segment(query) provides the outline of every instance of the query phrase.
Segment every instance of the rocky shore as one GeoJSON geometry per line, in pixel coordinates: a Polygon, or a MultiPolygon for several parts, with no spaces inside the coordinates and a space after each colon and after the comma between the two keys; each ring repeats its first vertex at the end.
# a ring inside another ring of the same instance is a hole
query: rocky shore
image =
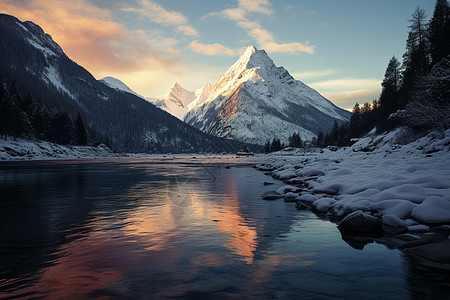
{"type": "Polygon", "coordinates": [[[350,147],[339,149],[325,149],[319,153],[306,153],[300,150],[290,149],[269,155],[267,161],[256,165],[256,168],[288,184],[277,190],[266,193],[261,197],[266,200],[282,199],[287,202],[295,202],[297,209],[310,209],[320,217],[336,223],[345,241],[354,248],[361,249],[368,243],[377,242],[385,245],[390,248],[397,248],[419,259],[424,265],[450,271],[450,130],[443,132],[434,132],[416,140],[413,132],[403,127],[388,134],[362,138],[350,147]]]}

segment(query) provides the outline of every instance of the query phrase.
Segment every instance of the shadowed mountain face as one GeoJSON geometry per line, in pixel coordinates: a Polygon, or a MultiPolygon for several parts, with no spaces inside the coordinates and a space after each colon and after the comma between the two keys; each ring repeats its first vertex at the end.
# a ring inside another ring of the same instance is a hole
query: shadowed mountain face
{"type": "Polygon", "coordinates": [[[68,57],[57,43],[37,25],[31,22],[21,22],[17,18],[4,14],[0,14],[0,81],[5,84],[13,85],[20,95],[28,93],[37,101],[53,109],[63,109],[73,115],[80,112],[90,132],[96,132],[102,142],[106,140],[114,150],[134,152],[162,152],[235,151],[242,147],[242,143],[223,140],[202,132],[188,125],[145,100],[137,96],[109,86],[103,82],[97,80],[85,69],[77,64],[68,57]]]}
{"type": "Polygon", "coordinates": [[[186,122],[204,131],[218,136],[237,139],[248,142],[263,144],[269,139],[277,137],[284,141],[294,132],[299,132],[303,139],[310,140],[321,131],[328,132],[333,125],[334,121],[347,122],[350,117],[350,113],[337,107],[317,92],[300,81],[295,80],[284,67],[276,67],[264,50],[258,50],[253,46],[249,46],[235,64],[228,71],[221,75],[213,87],[210,97],[202,102],[190,104],[191,109],[184,118],[186,122]]]}

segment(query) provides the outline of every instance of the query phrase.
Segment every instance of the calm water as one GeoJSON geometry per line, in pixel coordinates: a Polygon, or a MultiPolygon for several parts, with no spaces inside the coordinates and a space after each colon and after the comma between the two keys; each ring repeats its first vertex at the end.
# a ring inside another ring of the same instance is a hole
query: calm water
{"type": "Polygon", "coordinates": [[[362,251],[354,249],[344,242],[334,224],[319,219],[309,211],[297,211],[293,205],[281,201],[264,201],[259,196],[264,192],[284,185],[231,157],[221,159],[180,157],[174,158],[154,158],[7,163],[0,163],[0,298],[26,297],[50,297],[55,299],[114,298],[235,298],[325,299],[344,298],[402,299],[441,296],[439,289],[439,278],[415,267],[413,261],[400,252],[375,243],[366,245],[362,251]],[[272,181],[275,185],[263,186],[263,181],[272,181]]]}

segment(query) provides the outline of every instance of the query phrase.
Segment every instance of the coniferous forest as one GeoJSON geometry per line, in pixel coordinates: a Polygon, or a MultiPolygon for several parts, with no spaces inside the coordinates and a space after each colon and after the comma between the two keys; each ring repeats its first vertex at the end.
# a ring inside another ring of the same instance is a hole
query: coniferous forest
{"type": "MultiPolygon", "coordinates": [[[[407,126],[418,132],[425,132],[437,129],[449,129],[450,123],[450,8],[447,0],[437,0],[432,17],[428,22],[426,12],[418,7],[411,16],[408,37],[406,43],[406,50],[401,61],[394,55],[388,62],[382,86],[382,91],[379,98],[363,104],[356,103],[352,110],[352,115],[349,123],[335,123],[331,131],[327,133],[319,132],[317,139],[313,139],[309,145],[302,144],[302,146],[310,146],[325,147],[330,145],[339,146],[346,146],[351,143],[351,139],[361,137],[368,133],[375,128],[378,133],[389,131],[398,126],[407,126]]],[[[279,139],[266,142],[265,153],[281,150],[285,145],[280,145],[279,139]]],[[[295,145],[290,142],[289,146],[295,145]]]]}
{"type": "Polygon", "coordinates": [[[450,10],[447,0],[437,0],[433,15],[430,20],[426,23],[426,12],[418,7],[411,16],[408,37],[406,43],[406,51],[401,62],[394,56],[389,60],[382,85],[382,91],[379,99],[362,105],[356,104],[352,111],[352,115],[349,125],[348,138],[359,137],[367,133],[376,125],[377,132],[388,131],[398,126],[407,126],[418,131],[427,131],[437,129],[447,129],[450,125],[450,10]]]}

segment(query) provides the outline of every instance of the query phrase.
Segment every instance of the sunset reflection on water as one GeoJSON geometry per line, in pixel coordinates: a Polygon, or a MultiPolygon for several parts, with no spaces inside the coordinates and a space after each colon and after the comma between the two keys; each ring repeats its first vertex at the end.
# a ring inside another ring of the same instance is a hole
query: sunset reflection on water
{"type": "MultiPolygon", "coordinates": [[[[154,161],[134,160],[76,163],[56,166],[46,165],[24,170],[24,176],[9,176],[7,202],[2,213],[2,222],[10,222],[9,229],[2,236],[2,264],[9,266],[0,273],[0,297],[41,297],[53,299],[118,298],[192,298],[205,297],[224,298],[233,297],[274,298],[278,292],[290,297],[300,294],[310,296],[321,292],[320,286],[310,282],[326,277],[329,283],[340,282],[340,272],[347,270],[348,261],[338,257],[346,257],[351,249],[342,240],[334,225],[320,220],[310,212],[298,212],[293,205],[278,201],[265,201],[259,196],[266,191],[280,187],[282,182],[266,187],[261,182],[274,180],[251,168],[236,165],[227,170],[221,165],[192,164],[190,159],[185,159],[180,163],[166,163],[164,159],[154,161]],[[64,178],[64,185],[47,180],[52,172],[58,172],[58,178],[64,178]],[[12,223],[9,219],[25,221],[12,223]],[[20,210],[15,203],[23,203],[20,210]],[[35,194],[37,185],[40,192],[35,194]]],[[[397,276],[390,280],[402,280],[397,276]]]]}

